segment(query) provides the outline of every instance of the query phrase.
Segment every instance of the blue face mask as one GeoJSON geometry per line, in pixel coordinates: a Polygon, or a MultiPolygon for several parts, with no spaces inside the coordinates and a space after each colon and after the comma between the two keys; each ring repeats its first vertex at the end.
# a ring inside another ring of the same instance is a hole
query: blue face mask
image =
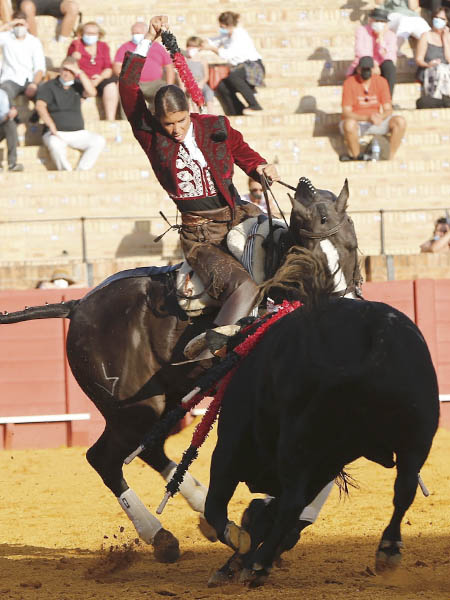
{"type": "Polygon", "coordinates": [[[59,77],[59,79],[60,83],[64,86],[71,86],[73,85],[75,81],[74,79],[72,80],[66,81],[61,77],[59,77]]]}
{"type": "Polygon", "coordinates": [[[443,19],[438,17],[434,17],[432,21],[432,24],[435,29],[440,29],[444,28],[446,24],[446,20],[443,19]]]}
{"type": "Polygon", "coordinates": [[[136,33],[132,35],[132,42],[137,45],[144,39],[144,34],[142,34],[136,33]]]}
{"type": "Polygon", "coordinates": [[[219,29],[220,34],[223,35],[229,35],[229,32],[227,28],[221,27],[219,29]]]}
{"type": "Polygon", "coordinates": [[[98,35],[90,35],[84,34],[82,37],[83,42],[87,45],[91,45],[95,44],[98,40],[98,35]]]}

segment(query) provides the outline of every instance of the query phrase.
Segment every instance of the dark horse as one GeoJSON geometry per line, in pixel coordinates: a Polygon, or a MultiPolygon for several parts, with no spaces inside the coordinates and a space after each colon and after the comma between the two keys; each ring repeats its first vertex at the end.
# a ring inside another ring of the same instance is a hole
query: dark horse
{"type": "MultiPolygon", "coordinates": [[[[104,432],[87,453],[87,460],[118,499],[142,539],[154,546],[156,559],[163,561],[174,561],[179,555],[178,542],[145,507],[124,479],[122,467],[125,458],[137,447],[144,436],[161,416],[173,408],[194,385],[195,378],[211,365],[211,360],[178,365],[172,364],[185,360],[183,350],[187,342],[210,326],[214,318],[214,313],[191,318],[179,306],[174,284],[175,270],[167,267],[122,272],[106,280],[81,299],[62,304],[34,307],[7,315],[0,315],[0,324],[43,318],[69,318],[70,322],[67,340],[67,354],[71,370],[81,388],[104,416],[106,423],[104,432]]],[[[308,179],[301,177],[292,204],[290,226],[282,238],[283,253],[292,245],[307,245],[318,253],[326,252],[331,271],[335,272],[336,288],[342,294],[351,293],[359,283],[356,237],[351,219],[347,216],[348,184],[346,180],[338,197],[328,191],[315,189],[308,179]]],[[[180,491],[194,510],[200,513],[200,525],[205,535],[212,536],[203,517],[206,489],[187,473],[180,491]]],[[[170,478],[176,466],[164,453],[164,440],[157,446],[139,456],[166,479],[170,478]]]]}

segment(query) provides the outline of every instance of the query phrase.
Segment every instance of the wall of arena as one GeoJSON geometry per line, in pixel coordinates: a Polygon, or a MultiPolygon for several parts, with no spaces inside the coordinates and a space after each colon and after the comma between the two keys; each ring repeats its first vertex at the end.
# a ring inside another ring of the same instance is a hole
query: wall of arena
{"type": "MultiPolygon", "coordinates": [[[[79,387],[72,375],[65,356],[65,340],[69,322],[63,319],[46,319],[19,323],[1,327],[0,332],[0,449],[45,448],[64,446],[89,446],[98,438],[104,427],[103,418],[79,387]],[[53,415],[59,416],[59,420],[51,421],[53,415]]],[[[419,326],[427,341],[437,371],[442,398],[450,401],[450,316],[447,309],[450,301],[450,280],[420,280],[365,283],[364,290],[365,299],[386,302],[403,311],[419,326]]],[[[81,297],[86,293],[86,289],[76,289],[52,290],[0,291],[0,307],[10,312],[28,306],[59,302],[81,297]]],[[[442,401],[441,425],[450,428],[450,402],[442,401]]]]}

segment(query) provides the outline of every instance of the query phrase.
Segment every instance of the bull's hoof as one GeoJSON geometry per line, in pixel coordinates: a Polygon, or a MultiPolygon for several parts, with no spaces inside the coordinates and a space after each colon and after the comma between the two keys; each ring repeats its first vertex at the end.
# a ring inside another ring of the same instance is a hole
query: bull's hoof
{"type": "Polygon", "coordinates": [[[269,574],[267,570],[263,569],[257,570],[245,568],[241,571],[239,580],[242,584],[246,585],[251,588],[259,587],[264,585],[267,580],[269,574]]]}
{"type": "Polygon", "coordinates": [[[399,541],[382,540],[377,551],[376,556],[375,570],[379,574],[383,574],[395,570],[400,564],[402,559],[401,548],[403,547],[403,543],[399,541]]]}
{"type": "Polygon", "coordinates": [[[200,531],[203,535],[206,538],[211,542],[216,542],[218,538],[217,539],[217,534],[215,529],[211,526],[203,516],[200,516],[199,521],[199,527],[200,531]]]}
{"type": "Polygon", "coordinates": [[[161,528],[156,534],[153,541],[154,555],[155,559],[159,562],[166,563],[171,563],[176,562],[180,556],[179,541],[167,530],[161,528]]]}
{"type": "Polygon", "coordinates": [[[227,525],[224,534],[225,543],[240,554],[245,554],[249,552],[251,547],[251,538],[248,532],[242,529],[233,522],[230,521],[227,525]]]}

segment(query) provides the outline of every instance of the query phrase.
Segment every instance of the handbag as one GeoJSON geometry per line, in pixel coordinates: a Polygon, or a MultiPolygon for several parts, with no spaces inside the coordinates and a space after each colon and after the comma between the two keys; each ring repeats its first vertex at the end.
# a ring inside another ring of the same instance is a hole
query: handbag
{"type": "Polygon", "coordinates": [[[208,84],[212,90],[215,90],[221,81],[229,76],[230,70],[230,66],[227,64],[209,64],[209,75],[208,84]]]}

